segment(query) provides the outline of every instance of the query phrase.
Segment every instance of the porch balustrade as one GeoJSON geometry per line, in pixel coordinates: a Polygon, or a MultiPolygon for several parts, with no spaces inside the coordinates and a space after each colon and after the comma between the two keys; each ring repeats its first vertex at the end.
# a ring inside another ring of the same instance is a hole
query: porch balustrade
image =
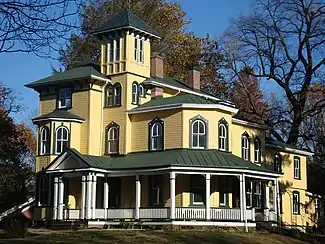
{"type": "Polygon", "coordinates": [[[228,208],[222,209],[214,208],[210,210],[211,214],[211,219],[214,220],[222,220],[239,221],[241,218],[241,210],[239,209],[232,209],[228,208]]]}
{"type": "Polygon", "coordinates": [[[64,219],[69,220],[77,220],[81,218],[81,210],[79,209],[65,209],[64,212],[64,219]]]}

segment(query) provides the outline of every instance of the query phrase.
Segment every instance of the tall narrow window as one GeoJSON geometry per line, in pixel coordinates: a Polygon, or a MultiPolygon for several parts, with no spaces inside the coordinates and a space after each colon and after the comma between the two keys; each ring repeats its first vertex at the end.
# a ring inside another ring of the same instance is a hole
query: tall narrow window
{"type": "Polygon", "coordinates": [[[69,132],[67,128],[63,126],[60,126],[56,131],[56,142],[55,153],[58,154],[62,153],[69,145],[69,132]]]}
{"type": "Polygon", "coordinates": [[[160,151],[164,149],[164,122],[161,120],[157,118],[156,118],[150,122],[149,125],[149,133],[150,137],[149,142],[149,150],[152,151],[160,151]]]}
{"type": "Polygon", "coordinates": [[[145,87],[144,89],[143,85],[140,84],[139,87],[139,96],[143,98],[145,98],[145,87]]]}
{"type": "Polygon", "coordinates": [[[132,87],[132,104],[136,104],[135,105],[139,104],[139,97],[138,88],[138,84],[137,82],[133,82],[132,87]]]}
{"type": "Polygon", "coordinates": [[[300,193],[298,191],[294,191],[293,193],[293,197],[292,201],[293,205],[292,210],[293,208],[293,214],[297,215],[300,214],[300,193]]]}
{"type": "Polygon", "coordinates": [[[223,119],[219,121],[219,131],[218,129],[219,135],[219,141],[218,139],[219,145],[219,150],[226,151],[228,150],[228,124],[225,119],[223,119]]]}
{"type": "Polygon", "coordinates": [[[117,106],[121,105],[121,85],[118,83],[117,82],[114,86],[114,105],[117,106]]]}
{"type": "Polygon", "coordinates": [[[301,179],[301,168],[300,157],[295,156],[294,159],[294,179],[301,179]]]}
{"type": "Polygon", "coordinates": [[[50,153],[50,132],[48,127],[46,126],[45,126],[41,129],[40,136],[40,145],[39,154],[42,155],[46,155],[50,153]]]}
{"type": "Polygon", "coordinates": [[[193,205],[203,205],[205,201],[205,180],[203,176],[201,175],[192,175],[191,178],[191,191],[190,204],[193,205]]]}
{"type": "Polygon", "coordinates": [[[206,123],[201,119],[196,119],[192,122],[191,127],[191,148],[202,149],[206,148],[207,144],[207,138],[206,123]]]}
{"type": "Polygon", "coordinates": [[[121,85],[118,83],[113,84],[115,85],[110,84],[106,86],[105,91],[105,107],[120,106],[121,104],[121,85]]]}
{"type": "Polygon", "coordinates": [[[259,138],[257,136],[254,141],[254,162],[257,163],[261,163],[261,143],[259,138]]]}
{"type": "Polygon", "coordinates": [[[115,41],[115,61],[120,61],[120,40],[118,37],[115,41]]]}
{"type": "Polygon", "coordinates": [[[150,206],[161,205],[163,197],[162,198],[163,193],[162,189],[163,183],[163,175],[155,175],[149,177],[149,204],[150,206]]]}
{"type": "Polygon", "coordinates": [[[114,40],[112,39],[110,39],[108,45],[108,52],[109,62],[113,62],[114,60],[114,40]]]}
{"type": "Polygon", "coordinates": [[[133,39],[135,40],[134,55],[134,60],[137,61],[138,61],[139,46],[139,42],[138,44],[139,39],[137,38],[133,39]]]}
{"type": "Polygon", "coordinates": [[[58,90],[58,107],[59,109],[64,108],[69,108],[71,107],[72,95],[71,88],[62,88],[58,90]]]}
{"type": "Polygon", "coordinates": [[[248,181],[247,180],[245,184],[246,192],[246,206],[247,208],[251,208],[252,206],[252,199],[253,191],[252,182],[248,181]]]}
{"type": "Polygon", "coordinates": [[[144,61],[144,43],[142,39],[139,39],[139,47],[140,45],[139,54],[139,62],[143,63],[144,61]]]}
{"type": "Polygon", "coordinates": [[[249,161],[250,159],[250,138],[246,131],[242,136],[242,158],[245,160],[249,161]]]}
{"type": "Polygon", "coordinates": [[[39,189],[38,196],[38,203],[42,206],[47,206],[49,201],[48,195],[49,197],[49,182],[48,175],[45,174],[47,173],[40,173],[37,178],[38,178],[38,191],[39,189]]]}
{"type": "Polygon", "coordinates": [[[277,172],[281,173],[282,171],[282,159],[280,154],[278,153],[276,153],[274,157],[274,171],[277,172]]]}
{"type": "Polygon", "coordinates": [[[112,122],[106,128],[106,154],[118,154],[119,152],[119,127],[116,123],[112,122]]]}
{"type": "Polygon", "coordinates": [[[254,207],[260,209],[262,206],[262,183],[260,182],[255,182],[254,197],[254,207]]]}

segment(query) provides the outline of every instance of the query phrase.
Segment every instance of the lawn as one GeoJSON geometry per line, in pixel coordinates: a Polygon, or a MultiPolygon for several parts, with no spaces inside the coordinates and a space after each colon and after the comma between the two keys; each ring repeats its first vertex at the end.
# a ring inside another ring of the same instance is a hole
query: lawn
{"type": "Polygon", "coordinates": [[[186,244],[184,243],[195,244],[206,244],[210,243],[225,244],[274,244],[298,244],[307,243],[294,239],[278,235],[266,233],[256,232],[246,233],[234,230],[228,231],[222,231],[218,230],[214,231],[200,231],[196,230],[180,231],[153,231],[141,230],[137,231],[133,230],[124,230],[120,231],[114,230],[90,230],[68,231],[42,231],[32,230],[29,235],[29,236],[23,239],[0,239],[0,243],[21,244],[45,244],[49,243],[72,244],[111,244],[116,243],[120,244],[125,243],[150,243],[154,244],[171,243],[186,244]]]}

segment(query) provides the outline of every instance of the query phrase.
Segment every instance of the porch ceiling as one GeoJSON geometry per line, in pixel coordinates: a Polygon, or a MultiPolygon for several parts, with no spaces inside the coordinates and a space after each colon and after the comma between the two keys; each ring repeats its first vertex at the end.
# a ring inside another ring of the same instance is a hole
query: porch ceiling
{"type": "MultiPolygon", "coordinates": [[[[121,170],[144,169],[150,169],[168,167],[174,166],[194,168],[194,167],[207,169],[208,168],[217,168],[238,170],[239,169],[255,171],[266,173],[275,173],[275,172],[266,168],[247,161],[228,152],[224,152],[216,150],[185,149],[176,149],[157,152],[147,152],[131,153],[124,156],[108,157],[104,157],[80,154],[76,149],[70,148],[65,154],[70,154],[85,162],[90,168],[95,168],[107,170],[121,170]]],[[[50,169],[52,164],[47,167],[50,169]]]]}

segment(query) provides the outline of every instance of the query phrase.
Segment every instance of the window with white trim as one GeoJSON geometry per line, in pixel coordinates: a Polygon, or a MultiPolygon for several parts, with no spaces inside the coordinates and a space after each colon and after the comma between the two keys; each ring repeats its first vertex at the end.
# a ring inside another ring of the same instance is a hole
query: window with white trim
{"type": "Polygon", "coordinates": [[[139,103],[139,93],[138,89],[139,87],[137,82],[133,82],[132,87],[132,104],[138,105],[139,103]]]}
{"type": "Polygon", "coordinates": [[[114,60],[114,39],[110,39],[108,43],[108,62],[113,62],[114,60]]]}
{"type": "Polygon", "coordinates": [[[106,127],[106,154],[118,154],[119,152],[119,127],[116,123],[112,122],[109,126],[106,127]]]}
{"type": "Polygon", "coordinates": [[[49,202],[49,179],[47,174],[42,172],[37,176],[38,188],[37,186],[38,192],[37,197],[38,197],[37,201],[40,206],[47,206],[49,202]]]}
{"type": "Polygon", "coordinates": [[[133,40],[135,40],[134,53],[134,60],[137,62],[143,63],[144,61],[144,43],[143,39],[138,36],[133,40]]]}
{"type": "Polygon", "coordinates": [[[114,86],[114,106],[118,106],[121,105],[121,85],[119,83],[115,83],[114,86]]]}
{"type": "Polygon", "coordinates": [[[206,124],[203,120],[199,119],[197,119],[193,121],[191,125],[191,148],[202,149],[206,148],[207,144],[207,137],[206,124]]]}
{"type": "Polygon", "coordinates": [[[274,157],[274,171],[277,172],[281,173],[282,171],[282,158],[280,154],[278,153],[276,153],[274,157]]]}
{"type": "Polygon", "coordinates": [[[254,182],[254,202],[253,206],[258,209],[261,209],[262,205],[262,183],[260,182],[254,182]]]}
{"type": "Polygon", "coordinates": [[[105,107],[121,106],[121,85],[118,83],[113,84],[115,85],[110,84],[106,86],[105,91],[105,107]]]}
{"type": "Polygon", "coordinates": [[[245,160],[249,161],[250,159],[250,139],[247,133],[245,132],[242,136],[242,158],[245,160]]]}
{"type": "Polygon", "coordinates": [[[205,178],[201,175],[191,175],[191,185],[192,191],[190,204],[193,205],[204,205],[205,197],[205,178]]]}
{"type": "Polygon", "coordinates": [[[253,203],[252,199],[253,197],[253,189],[252,182],[250,181],[246,181],[245,185],[246,191],[246,206],[247,208],[251,208],[253,206],[252,202],[253,203]]]}
{"type": "Polygon", "coordinates": [[[228,145],[227,138],[227,128],[225,124],[223,123],[219,123],[219,150],[226,151],[227,149],[227,143],[228,145]]]}
{"type": "Polygon", "coordinates": [[[301,168],[300,157],[295,156],[294,159],[294,179],[301,179],[301,168]]]}
{"type": "Polygon", "coordinates": [[[120,61],[120,38],[116,38],[118,39],[115,39],[115,44],[114,48],[115,56],[115,61],[120,61]]]}
{"type": "Polygon", "coordinates": [[[139,95],[141,98],[145,98],[145,87],[144,89],[143,85],[140,84],[139,87],[139,95]]]}
{"type": "Polygon", "coordinates": [[[58,91],[58,107],[59,109],[66,108],[70,108],[72,104],[72,92],[71,88],[60,88],[58,91]]]}
{"type": "Polygon", "coordinates": [[[46,155],[50,153],[50,131],[48,127],[46,126],[45,126],[41,129],[40,134],[40,143],[39,154],[42,155],[46,155]]]}
{"type": "Polygon", "coordinates": [[[63,152],[68,148],[69,144],[69,132],[67,128],[63,126],[59,126],[56,131],[55,148],[55,154],[59,154],[63,152]]]}
{"type": "Polygon", "coordinates": [[[149,144],[150,142],[149,149],[151,151],[159,151],[164,149],[164,125],[163,121],[157,118],[156,118],[149,123],[149,132],[150,137],[149,144]]]}
{"type": "Polygon", "coordinates": [[[292,210],[293,210],[293,214],[297,215],[300,214],[300,193],[298,191],[294,191],[293,193],[293,197],[292,201],[293,205],[292,210]]]}
{"type": "Polygon", "coordinates": [[[261,163],[261,142],[259,138],[257,136],[254,141],[254,162],[257,163],[261,163]]]}

